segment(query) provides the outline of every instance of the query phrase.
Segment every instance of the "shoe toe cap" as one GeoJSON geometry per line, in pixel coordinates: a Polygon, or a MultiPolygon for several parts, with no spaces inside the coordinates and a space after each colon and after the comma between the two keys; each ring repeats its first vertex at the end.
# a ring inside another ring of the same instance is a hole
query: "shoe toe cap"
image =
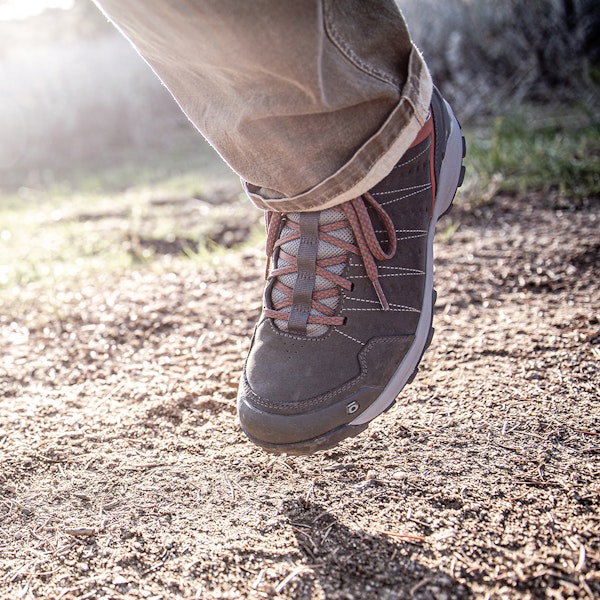
{"type": "Polygon", "coordinates": [[[271,330],[270,324],[264,322],[257,331],[240,386],[238,397],[238,414],[244,432],[257,443],[266,447],[302,443],[324,435],[335,436],[336,431],[348,427],[355,418],[378,398],[412,343],[412,336],[394,336],[372,339],[363,347],[341,335],[339,340],[332,335],[319,340],[307,340],[279,334],[271,330]]]}
{"type": "MultiPolygon", "coordinates": [[[[261,399],[256,396],[249,387],[245,378],[240,387],[240,392],[238,398],[238,414],[241,425],[245,433],[257,443],[266,447],[273,446],[281,446],[301,444],[325,435],[329,435],[336,430],[347,426],[352,420],[357,407],[364,405],[368,406],[381,393],[381,388],[363,387],[347,397],[341,398],[331,404],[310,410],[305,409],[301,412],[284,414],[272,412],[268,406],[261,406],[261,399]]],[[[285,447],[280,450],[286,451],[285,447]]]]}

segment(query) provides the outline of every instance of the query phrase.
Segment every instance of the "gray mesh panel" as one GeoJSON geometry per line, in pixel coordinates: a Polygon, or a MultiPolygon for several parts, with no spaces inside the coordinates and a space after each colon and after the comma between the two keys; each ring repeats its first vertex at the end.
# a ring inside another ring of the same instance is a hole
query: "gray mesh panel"
{"type": "MultiPolygon", "coordinates": [[[[346,250],[320,239],[317,254],[318,259],[330,258],[347,254],[346,250]]],[[[329,209],[319,213],[319,225],[329,224],[345,220],[345,216],[340,210],[329,209]]],[[[347,222],[347,227],[328,233],[332,236],[351,244],[356,243],[353,233],[347,222]]],[[[308,324],[307,329],[307,336],[319,336],[327,332],[328,325],[308,324]]],[[[338,287],[323,277],[316,275],[315,290],[319,291],[338,287]]],[[[300,240],[295,240],[282,245],[281,249],[292,256],[297,256],[300,240]]],[[[281,276],[277,279],[286,286],[293,289],[296,281],[297,275],[294,273],[281,276]]],[[[339,295],[320,301],[325,305],[336,311],[339,304],[340,296],[339,295]]],[[[337,275],[341,275],[345,267],[345,263],[324,268],[337,275]]],[[[284,294],[273,288],[272,293],[272,300],[274,304],[283,299],[284,294]]],[[[287,331],[287,321],[278,319],[274,321],[279,330],[287,331]]],[[[280,237],[284,237],[293,233],[292,229],[284,225],[280,237]]],[[[287,214],[287,219],[297,223],[300,215],[296,213],[287,214]]],[[[277,262],[277,267],[283,267],[289,264],[280,258],[277,262]]],[[[313,309],[311,315],[321,315],[321,313],[313,309]]],[[[282,310],[288,314],[292,308],[287,308],[282,310]]]]}

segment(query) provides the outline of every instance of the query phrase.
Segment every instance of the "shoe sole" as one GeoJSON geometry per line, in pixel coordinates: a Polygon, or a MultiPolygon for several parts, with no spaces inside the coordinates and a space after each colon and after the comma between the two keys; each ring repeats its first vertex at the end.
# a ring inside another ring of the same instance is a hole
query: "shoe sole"
{"type": "Polygon", "coordinates": [[[465,140],[461,133],[460,125],[448,103],[444,100],[446,108],[451,119],[451,127],[438,179],[434,211],[429,228],[427,244],[427,265],[424,295],[424,301],[416,331],[414,343],[383,391],[373,403],[354,420],[322,435],[308,440],[286,444],[270,444],[245,433],[252,442],[270,452],[294,455],[306,455],[332,448],[344,439],[356,436],[366,429],[372,420],[392,407],[402,389],[416,377],[419,363],[433,336],[432,320],[435,301],[435,291],[433,287],[433,243],[437,221],[445,214],[449,212],[456,192],[463,182],[465,171],[462,161],[466,154],[465,140]]]}

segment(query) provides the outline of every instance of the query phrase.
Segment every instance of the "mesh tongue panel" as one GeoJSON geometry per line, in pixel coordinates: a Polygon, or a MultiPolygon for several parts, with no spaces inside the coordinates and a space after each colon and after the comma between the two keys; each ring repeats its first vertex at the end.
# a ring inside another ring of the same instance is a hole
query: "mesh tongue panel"
{"type": "MultiPolygon", "coordinates": [[[[330,258],[347,254],[347,251],[320,239],[317,252],[317,259],[330,258]]],[[[319,216],[319,224],[323,225],[345,220],[345,216],[341,211],[334,208],[322,211],[319,216]]],[[[355,244],[354,235],[349,225],[346,221],[346,227],[329,233],[332,237],[336,237],[351,244],[355,244]]],[[[316,337],[327,332],[328,326],[315,324],[307,324],[307,333],[308,337],[316,337]]],[[[324,278],[317,275],[315,283],[315,291],[319,291],[338,287],[324,278]]],[[[297,256],[300,240],[296,240],[281,245],[281,249],[293,256],[297,256]]],[[[296,272],[288,275],[284,275],[277,278],[281,283],[293,289],[297,276],[296,272]]],[[[325,299],[320,302],[335,310],[339,304],[340,294],[334,297],[325,299]]],[[[338,275],[343,273],[345,263],[324,268],[338,275]]],[[[284,294],[273,288],[272,293],[272,302],[276,303],[284,298],[284,294]]],[[[287,321],[278,319],[274,321],[277,327],[283,331],[288,331],[287,321]]],[[[299,222],[300,215],[296,213],[290,213],[286,215],[288,221],[299,222]]],[[[282,230],[281,237],[285,237],[294,231],[285,225],[282,230]]],[[[276,268],[289,265],[281,258],[277,258],[276,268]]],[[[323,315],[313,308],[310,315],[323,315]]],[[[291,312],[291,306],[281,310],[287,313],[291,312]]]]}

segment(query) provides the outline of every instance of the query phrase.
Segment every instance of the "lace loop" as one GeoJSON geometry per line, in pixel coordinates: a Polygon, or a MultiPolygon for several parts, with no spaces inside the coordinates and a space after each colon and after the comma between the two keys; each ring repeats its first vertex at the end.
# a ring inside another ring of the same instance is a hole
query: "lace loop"
{"type": "Polygon", "coordinates": [[[360,198],[354,199],[342,205],[342,209],[351,225],[359,247],[360,255],[363,260],[366,272],[373,285],[383,310],[389,310],[389,305],[379,282],[379,274],[375,259],[382,260],[389,260],[395,255],[397,247],[395,228],[391,219],[387,213],[370,194],[366,193],[360,198]],[[368,213],[366,204],[370,205],[376,212],[385,228],[388,235],[388,251],[384,251],[374,231],[373,225],[368,213]]]}

